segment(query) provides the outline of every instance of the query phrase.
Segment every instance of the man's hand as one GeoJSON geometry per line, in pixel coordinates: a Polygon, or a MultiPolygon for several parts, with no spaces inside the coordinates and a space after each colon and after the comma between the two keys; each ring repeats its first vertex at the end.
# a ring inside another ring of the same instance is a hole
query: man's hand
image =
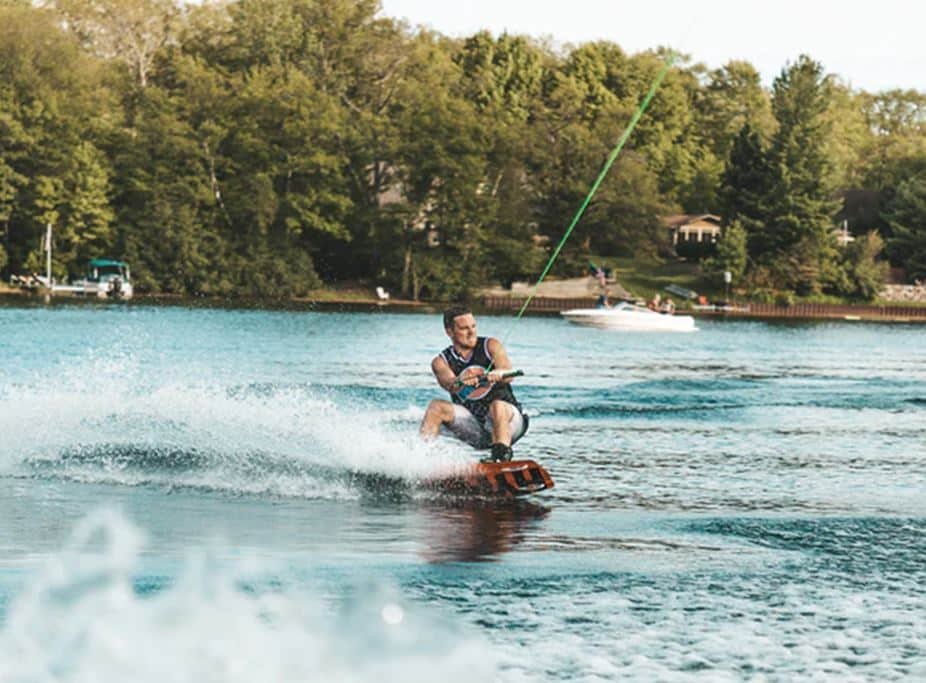
{"type": "Polygon", "coordinates": [[[471,371],[471,368],[466,368],[455,380],[454,385],[456,388],[460,388],[464,386],[477,387],[486,382],[485,377],[481,372],[475,372],[471,371]]]}
{"type": "Polygon", "coordinates": [[[508,370],[502,370],[496,369],[489,372],[487,376],[488,382],[493,383],[501,381],[506,378],[504,376],[508,370]]]}

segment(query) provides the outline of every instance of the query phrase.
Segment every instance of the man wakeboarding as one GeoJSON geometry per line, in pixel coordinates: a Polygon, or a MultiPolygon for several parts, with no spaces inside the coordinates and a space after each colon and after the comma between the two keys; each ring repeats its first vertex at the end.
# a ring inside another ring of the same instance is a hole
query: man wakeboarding
{"type": "Polygon", "coordinates": [[[445,331],[452,343],[433,359],[431,367],[439,385],[449,392],[451,400],[434,399],[429,403],[420,428],[420,434],[427,439],[436,437],[442,428],[479,450],[492,449],[482,462],[497,462],[510,461],[513,455],[511,446],[527,432],[528,421],[515,397],[510,384],[512,377],[511,364],[501,341],[495,338],[477,336],[476,321],[471,311],[464,306],[455,306],[444,312],[443,319],[445,331]]]}

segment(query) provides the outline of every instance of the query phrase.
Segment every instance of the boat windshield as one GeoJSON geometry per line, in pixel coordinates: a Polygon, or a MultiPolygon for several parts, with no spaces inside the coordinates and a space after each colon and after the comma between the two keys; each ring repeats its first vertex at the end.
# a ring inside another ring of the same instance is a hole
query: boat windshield
{"type": "Polygon", "coordinates": [[[127,270],[125,266],[114,264],[108,264],[106,265],[94,266],[90,268],[89,277],[90,280],[97,281],[104,279],[111,279],[115,277],[119,277],[123,279],[127,279],[127,270]]]}

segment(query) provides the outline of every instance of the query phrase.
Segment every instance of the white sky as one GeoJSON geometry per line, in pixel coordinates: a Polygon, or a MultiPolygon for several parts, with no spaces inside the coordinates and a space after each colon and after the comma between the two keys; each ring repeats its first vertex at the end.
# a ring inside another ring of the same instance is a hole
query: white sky
{"type": "Polygon", "coordinates": [[[875,91],[896,88],[911,88],[926,92],[926,0],[777,0],[761,2],[740,0],[566,0],[381,0],[384,15],[406,19],[413,25],[425,25],[447,36],[464,36],[486,28],[496,35],[505,32],[549,37],[559,45],[602,39],[613,41],[631,53],[663,45],[672,47],[713,68],[733,59],[746,59],[757,68],[768,86],[786,64],[804,52],[857,89],[875,91]]]}

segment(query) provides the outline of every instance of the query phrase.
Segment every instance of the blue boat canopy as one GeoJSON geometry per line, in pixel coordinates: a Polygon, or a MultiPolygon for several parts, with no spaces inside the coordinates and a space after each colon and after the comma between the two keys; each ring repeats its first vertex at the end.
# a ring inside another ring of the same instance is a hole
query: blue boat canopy
{"type": "Polygon", "coordinates": [[[127,267],[127,264],[124,262],[115,260],[107,259],[91,259],[88,264],[90,268],[117,267],[127,267]]]}

